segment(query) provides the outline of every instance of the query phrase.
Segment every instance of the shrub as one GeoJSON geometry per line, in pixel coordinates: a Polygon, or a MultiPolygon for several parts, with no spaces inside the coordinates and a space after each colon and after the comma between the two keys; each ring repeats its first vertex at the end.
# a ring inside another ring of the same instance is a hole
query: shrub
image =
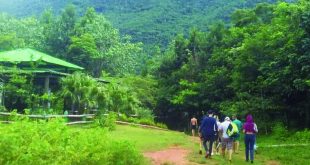
{"type": "Polygon", "coordinates": [[[307,129],[303,130],[305,131],[300,131],[296,132],[292,138],[295,142],[304,143],[310,143],[310,131],[307,129]]]}
{"type": "Polygon", "coordinates": [[[100,115],[96,122],[99,126],[108,128],[110,130],[115,130],[116,126],[116,119],[117,117],[115,113],[113,112],[108,112],[110,113],[106,116],[104,115],[100,115]]]}
{"type": "Polygon", "coordinates": [[[8,125],[0,124],[0,164],[59,164],[63,165],[80,164],[95,164],[112,165],[116,164],[121,165],[125,165],[129,164],[134,165],[138,165],[143,164],[143,157],[135,148],[132,144],[126,141],[118,141],[110,139],[107,135],[106,129],[99,128],[99,127],[80,130],[74,129],[70,129],[65,125],[63,120],[57,119],[52,119],[47,122],[42,120],[34,123],[24,119],[22,120],[18,120],[12,124],[8,125]]]}
{"type": "Polygon", "coordinates": [[[140,108],[138,108],[137,111],[137,115],[138,115],[140,119],[149,119],[154,120],[154,116],[152,111],[148,109],[140,108]]]}
{"type": "Polygon", "coordinates": [[[282,141],[286,140],[288,136],[288,132],[287,128],[282,124],[284,123],[278,122],[277,122],[272,129],[273,135],[275,139],[282,141]]]}

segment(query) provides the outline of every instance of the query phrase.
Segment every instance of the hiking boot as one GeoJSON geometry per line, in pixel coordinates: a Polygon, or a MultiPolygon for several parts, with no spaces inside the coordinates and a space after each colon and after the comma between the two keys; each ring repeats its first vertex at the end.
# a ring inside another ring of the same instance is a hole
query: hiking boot
{"type": "Polygon", "coordinates": [[[209,156],[207,153],[205,156],[206,160],[209,156]]]}

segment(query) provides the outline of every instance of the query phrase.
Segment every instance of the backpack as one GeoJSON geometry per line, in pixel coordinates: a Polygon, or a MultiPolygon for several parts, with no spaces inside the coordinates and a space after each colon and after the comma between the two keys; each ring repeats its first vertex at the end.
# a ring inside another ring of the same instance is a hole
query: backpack
{"type": "Polygon", "coordinates": [[[226,132],[228,136],[232,138],[238,136],[239,132],[237,125],[235,123],[231,122],[228,127],[226,132]]]}

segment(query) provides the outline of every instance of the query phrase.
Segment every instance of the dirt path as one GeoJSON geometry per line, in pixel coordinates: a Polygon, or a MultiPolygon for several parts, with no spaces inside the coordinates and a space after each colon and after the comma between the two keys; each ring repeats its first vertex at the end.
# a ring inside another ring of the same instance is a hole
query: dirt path
{"type": "Polygon", "coordinates": [[[151,159],[153,165],[193,165],[193,164],[189,162],[186,158],[190,151],[179,147],[172,147],[164,150],[152,152],[148,152],[144,153],[144,156],[151,159]]]}

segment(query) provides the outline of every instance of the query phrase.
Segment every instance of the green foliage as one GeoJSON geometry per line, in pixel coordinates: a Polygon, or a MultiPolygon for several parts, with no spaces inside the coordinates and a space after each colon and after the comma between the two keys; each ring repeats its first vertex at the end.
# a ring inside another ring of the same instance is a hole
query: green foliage
{"type": "Polygon", "coordinates": [[[225,27],[223,23],[217,23],[210,27],[208,32],[201,32],[195,29],[190,32],[188,37],[178,36],[172,43],[166,53],[167,58],[163,61],[156,73],[159,83],[159,95],[156,116],[168,115],[170,118],[166,121],[175,120],[179,123],[187,123],[188,115],[199,114],[200,110],[215,109],[226,115],[237,114],[243,116],[248,113],[253,113],[259,126],[263,128],[264,132],[268,133],[273,124],[269,121],[276,116],[278,120],[282,120],[291,128],[302,126],[307,128],[310,123],[310,114],[307,110],[309,106],[309,87],[307,83],[310,77],[307,73],[309,66],[309,51],[307,45],[309,41],[309,4],[303,1],[295,3],[280,2],[276,4],[261,4],[252,9],[240,9],[233,13],[230,27],[225,27]],[[306,124],[299,122],[304,120],[306,124]]]}
{"type": "Polygon", "coordinates": [[[290,139],[293,139],[290,141],[301,143],[301,144],[306,143],[310,143],[310,131],[308,129],[304,129],[306,130],[296,132],[290,139]]]}
{"type": "MultiPolygon", "coordinates": [[[[94,1],[90,1],[72,0],[71,3],[77,6],[77,10],[79,14],[85,12],[89,6],[94,7],[96,11],[100,12],[106,16],[113,24],[115,26],[120,29],[122,35],[129,34],[134,36],[134,41],[142,42],[148,45],[158,44],[167,46],[169,41],[179,33],[186,33],[194,26],[204,31],[209,30],[207,26],[215,22],[219,19],[226,21],[228,21],[231,13],[236,9],[240,9],[255,6],[255,4],[263,2],[273,3],[277,0],[226,0],[208,1],[186,0],[172,0],[168,1],[164,0],[150,0],[146,3],[142,0],[116,0],[94,1]]],[[[55,0],[52,2],[44,3],[43,1],[35,0],[22,1],[18,0],[13,0],[9,2],[1,2],[0,11],[4,11],[22,17],[29,15],[39,15],[43,10],[52,7],[55,11],[53,12],[63,14],[62,11],[69,2],[59,0],[55,0]]],[[[247,20],[250,16],[245,15],[247,20]]]]}
{"type": "Polygon", "coordinates": [[[276,123],[275,124],[272,129],[272,134],[276,140],[280,141],[284,141],[288,139],[288,135],[289,135],[287,128],[282,124],[284,123],[278,122],[276,123]]]}
{"type": "Polygon", "coordinates": [[[1,88],[1,90],[5,91],[7,93],[3,96],[6,97],[3,99],[7,100],[11,100],[6,102],[5,103],[5,107],[6,107],[10,110],[14,109],[18,109],[21,113],[25,108],[31,108],[35,107],[36,101],[36,97],[38,97],[38,95],[34,94],[33,77],[29,74],[21,72],[20,70],[15,67],[14,67],[11,74],[8,78],[8,82],[4,84],[1,88]]]}
{"type": "Polygon", "coordinates": [[[30,122],[26,120],[20,120],[8,125],[0,124],[0,151],[1,155],[0,162],[2,164],[105,164],[109,165],[116,164],[143,164],[143,157],[135,148],[132,144],[126,141],[120,141],[109,138],[106,131],[100,128],[85,129],[82,131],[71,130],[61,119],[54,119],[47,122],[46,121],[30,122]]]}
{"type": "Polygon", "coordinates": [[[20,39],[16,37],[16,33],[13,33],[9,34],[1,34],[0,39],[0,49],[1,47],[0,51],[4,51],[11,50],[11,49],[23,47],[23,40],[20,39]]]}
{"type": "Polygon", "coordinates": [[[117,114],[113,112],[109,112],[109,114],[105,115],[102,114],[98,116],[98,117],[97,121],[96,121],[98,125],[102,127],[107,128],[111,131],[115,130],[116,124],[117,114]]]}
{"type": "MultiPolygon", "coordinates": [[[[77,110],[81,113],[86,113],[89,108],[98,105],[98,101],[96,96],[103,95],[99,93],[104,91],[101,90],[101,88],[93,78],[85,74],[77,72],[67,77],[63,78],[61,82],[62,86],[61,95],[63,98],[68,99],[68,102],[72,105],[71,109],[72,111],[77,110]]],[[[99,98],[104,99],[104,96],[99,98]]]]}

